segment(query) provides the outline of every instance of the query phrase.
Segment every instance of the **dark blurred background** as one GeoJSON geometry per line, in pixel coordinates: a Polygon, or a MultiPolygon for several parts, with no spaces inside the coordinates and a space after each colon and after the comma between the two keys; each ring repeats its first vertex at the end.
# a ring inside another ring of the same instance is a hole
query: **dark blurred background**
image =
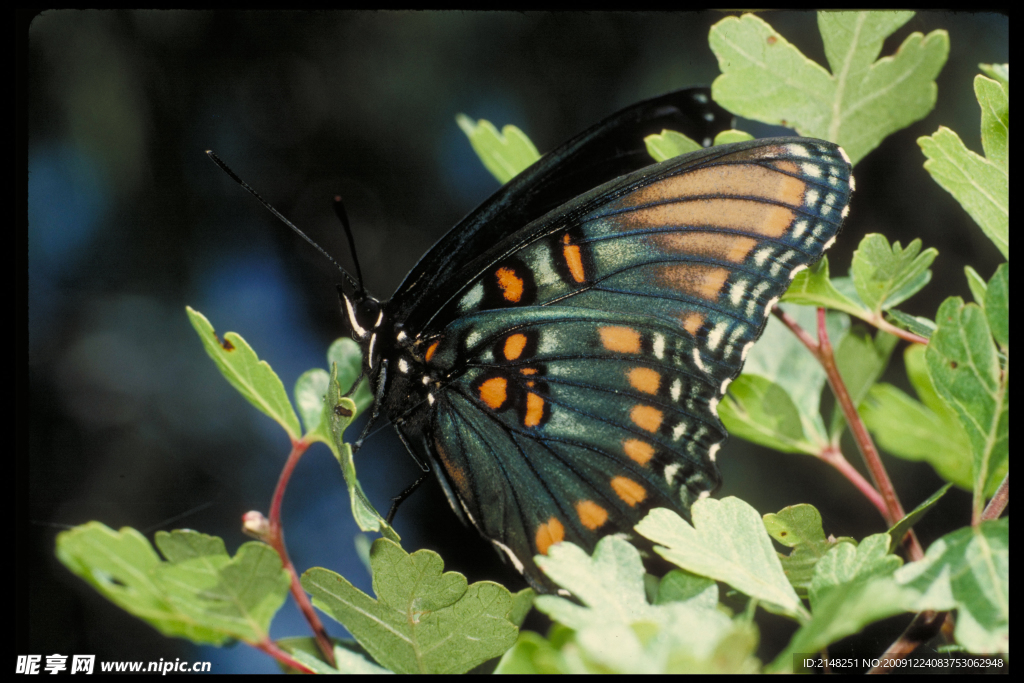
{"type": "MultiPolygon", "coordinates": [[[[95,654],[101,659],[213,659],[215,671],[275,671],[271,659],[244,646],[200,649],[162,636],[109,603],[53,559],[54,538],[60,530],[92,519],[145,532],[185,527],[223,536],[232,554],[241,542],[240,516],[249,509],[265,510],[289,444],[283,432],[230,388],[208,358],[184,315],[188,304],[208,315],[218,332],[237,331],[279,373],[287,389],[309,367],[324,367],[327,345],[345,332],[334,288],[337,272],[226,177],[203,153],[211,147],[265,197],[347,266],[352,263],[330,204],[335,193],[346,200],[369,290],[385,299],[432,243],[497,187],[454,122],[457,112],[521,127],[544,152],[620,107],[682,86],[709,84],[720,71],[707,43],[708,29],[726,14],[385,12],[279,13],[50,11],[21,17],[19,92],[27,114],[27,261],[27,370],[19,363],[17,592],[28,623],[19,619],[19,654],[95,654]]],[[[904,309],[930,318],[946,295],[969,296],[962,267],[970,263],[987,279],[1001,258],[962,209],[925,174],[916,138],[947,125],[981,153],[978,109],[971,85],[979,62],[1008,62],[1008,18],[991,14],[920,13],[888,41],[882,54],[891,54],[910,32],[949,31],[951,55],[940,76],[938,108],[924,120],[891,137],[859,164],[852,214],[831,256],[833,273],[845,274],[858,239],[872,231],[906,243],[916,237],[940,250],[933,282],[904,309]]],[[[810,458],[769,452],[733,438],[719,455],[726,483],[718,495],[740,495],[764,513],[803,501],[820,507],[828,534],[860,536],[885,530],[879,516],[834,470],[810,458]]],[[[353,525],[339,469],[327,449],[318,445],[300,463],[283,508],[288,542],[296,567],[327,566],[369,591],[369,576],[355,557],[353,525]]],[[[474,531],[460,526],[433,480],[406,503],[395,522],[407,549],[440,550],[449,568],[518,588],[524,584],[474,531]]],[[[363,486],[381,510],[416,477],[416,468],[389,427],[371,439],[356,460],[363,486]]],[[[761,16],[812,59],[827,64],[813,13],[766,13],[761,16]]],[[[941,484],[929,466],[887,459],[906,508],[914,507],[941,484]]],[[[923,543],[969,521],[967,494],[955,491],[919,528],[923,543]]],[[[273,625],[273,637],[308,633],[290,600],[273,625]]],[[[762,625],[765,654],[783,642],[790,627],[779,620],[762,625]]],[[[785,131],[741,120],[738,125],[761,137],[785,131]]],[[[906,387],[898,360],[889,380],[906,387]]],[[[874,635],[882,645],[893,635],[883,629],[874,635]]],[[[860,466],[852,443],[847,456],[860,466]]]]}

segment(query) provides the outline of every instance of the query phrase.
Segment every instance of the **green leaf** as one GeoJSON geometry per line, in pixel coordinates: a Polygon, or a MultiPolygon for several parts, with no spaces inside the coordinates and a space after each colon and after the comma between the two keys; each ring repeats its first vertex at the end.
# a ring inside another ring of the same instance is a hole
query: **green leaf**
{"type": "Polygon", "coordinates": [[[968,150],[957,134],[948,128],[940,126],[936,134],[918,138],[918,143],[927,158],[924,167],[938,184],[957,200],[1004,256],[1008,259],[1009,184],[1007,171],[997,164],[968,150]]]}
{"type": "MultiPolygon", "coordinates": [[[[743,375],[730,385],[728,398],[722,402],[722,419],[728,430],[744,438],[790,452],[818,453],[829,442],[820,411],[820,396],[826,380],[825,372],[803,345],[779,320],[772,316],[768,321],[761,339],[749,353],[743,375]],[[793,409],[800,423],[794,422],[793,409]]],[[[786,305],[781,307],[806,330],[817,330],[817,312],[813,309],[786,305]]],[[[845,315],[829,313],[826,322],[831,339],[838,344],[848,328],[849,322],[845,315]]]]}
{"type": "Polygon", "coordinates": [[[588,673],[584,667],[574,667],[564,658],[559,650],[551,641],[537,633],[530,631],[521,631],[515,645],[503,655],[494,673],[499,674],[535,674],[588,673]]]}
{"type": "Polygon", "coordinates": [[[357,408],[352,400],[342,396],[342,390],[337,380],[338,366],[334,362],[328,382],[326,395],[322,405],[322,413],[317,432],[310,434],[308,438],[322,441],[328,445],[339,463],[347,486],[354,518],[361,531],[379,532],[396,543],[400,541],[400,537],[373,506],[363,491],[356,475],[352,450],[350,445],[344,441],[344,432],[355,416],[357,408]]]}
{"type": "MultiPolygon", "coordinates": [[[[351,388],[352,384],[360,374],[362,367],[362,352],[358,344],[350,338],[339,338],[332,343],[327,352],[328,368],[333,363],[337,363],[338,371],[338,382],[343,392],[347,393],[351,388]]],[[[349,396],[357,405],[357,415],[361,413],[373,403],[373,394],[369,386],[368,380],[364,377],[355,393],[349,396]]]]}
{"type": "Polygon", "coordinates": [[[748,374],[743,374],[730,384],[728,393],[719,404],[719,416],[728,431],[732,435],[781,452],[793,452],[814,455],[820,452],[822,444],[811,441],[805,433],[799,411],[784,388],[765,378],[748,374]]]}
{"type": "Polygon", "coordinates": [[[92,522],[58,534],[56,553],[61,562],[121,608],[144,620],[165,635],[183,637],[200,644],[222,645],[233,638],[255,644],[267,638],[270,621],[287,596],[290,581],[276,552],[265,544],[254,542],[242,544],[234,558],[228,557],[221,539],[191,531],[157,532],[156,543],[167,560],[162,561],[148,541],[136,530],[126,527],[117,532],[98,522],[92,522]]]}
{"type": "Polygon", "coordinates": [[[316,432],[320,427],[324,404],[324,397],[327,391],[329,376],[327,372],[319,368],[315,368],[306,371],[297,380],[294,391],[295,404],[307,433],[316,432]]]}
{"type": "Polygon", "coordinates": [[[752,135],[744,131],[732,129],[718,133],[715,137],[713,144],[716,145],[722,145],[746,141],[754,139],[752,135]]]}
{"type": "Polygon", "coordinates": [[[901,558],[889,552],[889,534],[876,534],[866,538],[857,545],[847,543],[839,544],[828,552],[817,564],[811,583],[809,595],[812,611],[817,611],[817,607],[830,591],[844,584],[890,575],[903,564],[901,558]]]}
{"type": "Polygon", "coordinates": [[[513,594],[513,608],[509,616],[509,620],[518,627],[521,627],[527,616],[533,607],[533,602],[536,595],[535,591],[530,588],[525,588],[513,594]]]}
{"type": "Polygon", "coordinates": [[[1008,102],[1009,96],[1008,85],[978,75],[974,82],[976,97],[981,109],[981,133],[983,148],[987,159],[1000,166],[1008,173],[1009,151],[1009,111],[1008,102]]]}
{"type": "Polygon", "coordinates": [[[656,598],[653,604],[661,605],[673,602],[692,602],[696,605],[708,609],[717,609],[719,598],[718,584],[714,581],[682,570],[672,569],[659,581],[656,598]]]}
{"type": "Polygon", "coordinates": [[[984,308],[988,324],[996,342],[1008,353],[1008,336],[1009,332],[1008,313],[1008,264],[1004,263],[999,266],[986,288],[984,299],[984,308]]]}
{"type": "MultiPolygon", "coordinates": [[[[898,340],[895,336],[879,330],[873,338],[868,330],[859,325],[852,328],[849,333],[839,342],[835,352],[836,363],[854,405],[859,405],[872,387],[888,366],[890,358],[898,340]]],[[[838,443],[838,439],[845,422],[840,406],[834,406],[831,432],[834,443],[838,443]]]]}
{"type": "Polygon", "coordinates": [[[865,424],[874,436],[879,447],[888,453],[905,460],[928,462],[942,478],[967,490],[972,490],[972,460],[970,456],[970,443],[955,417],[945,414],[941,416],[895,387],[885,382],[872,386],[866,398],[859,406],[859,411],[865,424]]]}
{"type": "Polygon", "coordinates": [[[887,532],[890,538],[889,552],[895,552],[903,538],[917,522],[921,520],[938,502],[948,491],[952,487],[952,483],[947,483],[900,520],[887,532]]]}
{"type": "Polygon", "coordinates": [[[301,438],[301,429],[298,418],[290,403],[282,382],[266,361],[260,361],[251,347],[238,335],[232,332],[225,333],[223,342],[217,337],[212,326],[205,316],[190,307],[186,307],[188,317],[201,340],[208,354],[231,385],[258,409],[283,427],[293,441],[301,438]]]}
{"type": "Polygon", "coordinates": [[[938,327],[926,351],[928,373],[937,392],[956,413],[968,436],[973,456],[974,496],[975,515],[979,514],[992,481],[1006,465],[1008,454],[1008,371],[1001,367],[984,311],[975,304],[966,304],[958,297],[950,297],[940,306],[936,320],[938,327]]]}
{"type": "Polygon", "coordinates": [[[729,497],[722,500],[704,499],[697,501],[691,509],[692,526],[671,510],[655,509],[635,527],[637,532],[658,544],[655,550],[669,561],[690,572],[728,583],[732,587],[763,602],[766,609],[802,621],[809,616],[786,577],[778,556],[757,511],[741,500],[729,497]]]}
{"type": "Polygon", "coordinates": [[[968,265],[964,269],[969,288],[976,303],[982,306],[984,305],[985,292],[987,288],[987,284],[983,278],[972,267],[968,265]]]}
{"type": "Polygon", "coordinates": [[[689,594],[687,599],[651,605],[646,601],[643,566],[638,551],[623,539],[611,535],[599,541],[592,558],[572,543],[561,543],[550,547],[548,555],[535,558],[547,575],[572,593],[583,605],[552,595],[538,596],[536,608],[573,629],[571,640],[562,647],[565,662],[574,653],[582,671],[612,673],[747,672],[756,671],[757,663],[753,656],[757,641],[745,620],[734,621],[717,608],[717,590],[712,582],[692,577],[688,587],[681,586],[678,577],[670,581],[682,592],[689,594]]]}
{"type": "Polygon", "coordinates": [[[869,234],[863,238],[853,256],[851,272],[859,297],[869,309],[876,313],[890,308],[904,301],[924,287],[932,279],[929,267],[938,253],[936,249],[930,248],[921,253],[921,240],[915,238],[904,250],[898,241],[891,246],[882,234],[869,234]]]}
{"type": "Polygon", "coordinates": [[[1005,85],[1008,86],[1009,82],[1009,64],[979,64],[980,69],[992,78],[1005,85]]]}
{"type": "Polygon", "coordinates": [[[812,584],[812,618],[801,626],[784,651],[766,669],[772,672],[791,672],[795,653],[816,652],[849,635],[862,631],[867,625],[912,609],[921,597],[918,591],[900,586],[893,577],[893,570],[899,566],[900,558],[887,553],[888,534],[879,534],[867,538],[856,546],[846,543],[837,544],[818,564],[812,584]]]}
{"type": "Polygon", "coordinates": [[[488,171],[497,178],[500,183],[504,184],[538,160],[541,156],[532,142],[521,130],[512,125],[505,125],[500,134],[491,122],[482,119],[475,123],[467,116],[460,114],[455,118],[459,126],[467,136],[474,150],[488,171]]]}
{"type": "Polygon", "coordinates": [[[783,569],[790,583],[800,596],[806,596],[810,586],[816,564],[829,550],[842,540],[825,537],[820,514],[812,505],[802,504],[785,508],[778,513],[770,513],[764,516],[764,525],[770,536],[783,545],[792,549],[789,555],[779,554],[783,569]]]}
{"type": "Polygon", "coordinates": [[[723,73],[712,84],[713,99],[734,113],[763,122],[795,128],[801,135],[826,139],[842,145],[855,164],[889,135],[926,116],[934,106],[937,90],[934,80],[948,56],[948,35],[938,30],[925,37],[916,32],[905,39],[893,56],[878,60],[884,40],[912,17],[912,12],[819,12],[818,21],[832,73],[806,57],[761,19],[751,14],[723,19],[710,29],[709,43],[723,73]]]}
{"type": "Polygon", "coordinates": [[[660,162],[684,154],[702,149],[701,144],[681,133],[671,130],[664,130],[659,134],[653,134],[643,138],[649,155],[656,161],[660,162]]]}
{"type": "Polygon", "coordinates": [[[848,293],[842,291],[836,286],[839,279],[834,280],[830,279],[828,259],[824,257],[815,266],[798,272],[781,300],[788,303],[827,308],[846,312],[857,317],[866,318],[871,314],[853,292],[852,298],[848,293]]]}
{"type": "Polygon", "coordinates": [[[931,545],[921,561],[908,564],[895,573],[895,577],[900,584],[918,591],[923,596],[916,605],[918,609],[957,609],[956,627],[954,634],[957,643],[975,654],[1009,653],[1008,623],[1009,619],[1009,518],[1002,519],[984,522],[976,527],[966,527],[946,535],[931,545]]]}
{"type": "Polygon", "coordinates": [[[309,569],[302,577],[303,587],[313,595],[315,605],[345,626],[356,639],[380,664],[397,673],[423,673],[446,674],[464,673],[479,664],[504,653],[516,640],[517,628],[507,619],[513,605],[512,595],[502,587],[490,582],[479,582],[468,586],[463,575],[443,571],[443,562],[435,552],[423,550],[407,555],[396,543],[378,538],[371,552],[374,591],[378,596],[376,600],[358,590],[340,575],[322,568],[309,569]]]}
{"type": "Polygon", "coordinates": [[[639,553],[630,543],[618,537],[608,536],[597,543],[592,559],[584,550],[572,543],[560,543],[550,547],[547,555],[535,557],[537,564],[547,577],[573,594],[584,606],[556,596],[538,596],[535,602],[536,608],[553,619],[575,630],[581,630],[596,622],[615,623],[629,623],[640,620],[656,620],[656,607],[647,603],[643,580],[644,568],[639,553]]]}
{"type": "Polygon", "coordinates": [[[933,334],[936,327],[934,322],[924,317],[910,315],[896,309],[890,309],[886,314],[891,318],[890,322],[917,335],[927,339],[933,334]]]}

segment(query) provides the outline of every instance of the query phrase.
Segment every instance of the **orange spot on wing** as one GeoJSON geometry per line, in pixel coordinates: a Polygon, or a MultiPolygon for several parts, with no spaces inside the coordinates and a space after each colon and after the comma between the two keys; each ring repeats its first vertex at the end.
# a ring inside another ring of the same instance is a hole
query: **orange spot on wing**
{"type": "Polygon", "coordinates": [[[515,360],[520,356],[526,345],[527,341],[527,337],[523,334],[513,334],[506,339],[503,352],[506,360],[510,361],[515,360]]]}
{"type": "Polygon", "coordinates": [[[539,425],[542,420],[544,414],[545,400],[539,395],[530,391],[526,396],[526,413],[523,422],[525,427],[533,427],[539,425]]]}
{"type": "Polygon", "coordinates": [[[657,268],[658,278],[663,285],[703,299],[712,301],[716,300],[728,277],[729,271],[725,268],[696,264],[676,264],[657,268]]]}
{"type": "Polygon", "coordinates": [[[652,369],[643,367],[637,367],[632,369],[627,373],[629,382],[631,386],[641,392],[653,395],[657,393],[660,385],[660,374],[656,371],[652,369]]]}
{"type": "Polygon", "coordinates": [[[662,411],[650,406],[640,405],[635,405],[631,410],[630,415],[631,419],[636,425],[645,430],[653,433],[659,429],[663,419],[663,415],[662,411]]]}
{"type": "Polygon", "coordinates": [[[698,330],[704,322],[705,318],[704,314],[696,312],[689,312],[684,317],[682,323],[684,329],[692,335],[696,335],[698,330]]]}
{"type": "Polygon", "coordinates": [[[522,375],[534,375],[538,372],[537,368],[527,367],[519,369],[522,375]]]}
{"type": "Polygon", "coordinates": [[[425,361],[429,363],[434,355],[439,345],[440,341],[439,340],[432,343],[428,348],[425,354],[425,361]]]}
{"type": "Polygon", "coordinates": [[[449,458],[446,452],[439,442],[435,439],[435,449],[444,468],[454,484],[459,495],[468,500],[472,501],[472,489],[469,485],[464,471],[449,458]]]}
{"type": "Polygon", "coordinates": [[[631,507],[635,506],[638,502],[642,502],[647,496],[647,491],[642,485],[633,480],[623,476],[616,476],[611,479],[610,484],[615,492],[625,503],[631,507]]]}
{"type": "Polygon", "coordinates": [[[602,345],[608,350],[620,353],[638,353],[640,350],[640,345],[641,337],[639,331],[626,327],[615,327],[609,326],[599,328],[602,345]]]}
{"type": "Polygon", "coordinates": [[[563,236],[563,242],[566,246],[562,247],[563,258],[574,280],[578,283],[584,282],[585,278],[585,271],[582,260],[580,249],[579,245],[573,245],[568,234],[563,236]]]}
{"type": "MultiPolygon", "coordinates": [[[[652,203],[675,202],[691,197],[704,196],[756,198],[777,202],[797,207],[802,206],[805,184],[802,180],[757,164],[734,164],[709,167],[662,179],[624,199],[624,204],[638,206],[652,203]]],[[[790,161],[790,168],[783,169],[796,173],[798,169],[790,161]]],[[[688,202],[698,207],[702,202],[688,202]]]]}
{"type": "Polygon", "coordinates": [[[575,507],[578,516],[582,524],[590,530],[594,530],[600,527],[607,521],[608,513],[603,507],[590,500],[582,500],[575,503],[575,507]]]}
{"type": "Polygon", "coordinates": [[[710,232],[689,231],[687,232],[675,232],[659,235],[654,238],[655,243],[664,250],[684,254],[693,254],[734,263],[742,263],[750,252],[757,245],[757,241],[753,238],[710,232]]]}
{"type": "Polygon", "coordinates": [[[655,450],[651,444],[637,439],[628,439],[622,443],[624,451],[629,458],[641,465],[646,465],[649,460],[653,457],[655,450]]]}
{"type": "Polygon", "coordinates": [[[507,399],[507,380],[502,377],[493,377],[483,382],[480,386],[478,391],[480,399],[493,410],[500,409],[507,399]]]}
{"type": "Polygon", "coordinates": [[[771,237],[781,237],[795,218],[794,210],[788,207],[753,200],[733,198],[713,198],[686,202],[678,202],[636,209],[629,213],[620,215],[624,229],[645,229],[654,227],[688,229],[701,228],[722,228],[755,233],[771,237]]]}
{"type": "Polygon", "coordinates": [[[546,555],[549,547],[564,540],[564,528],[560,521],[552,516],[547,523],[540,524],[535,533],[535,544],[539,553],[546,555]]]}
{"type": "Polygon", "coordinates": [[[499,286],[502,290],[504,298],[508,301],[514,303],[518,303],[522,298],[524,290],[524,282],[522,278],[518,276],[513,269],[505,267],[500,267],[495,273],[499,286]]]}

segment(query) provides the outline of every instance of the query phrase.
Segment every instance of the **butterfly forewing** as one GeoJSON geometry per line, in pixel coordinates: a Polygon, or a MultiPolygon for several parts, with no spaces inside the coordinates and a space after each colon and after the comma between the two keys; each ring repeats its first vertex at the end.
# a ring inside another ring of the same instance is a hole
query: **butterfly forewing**
{"type": "Polygon", "coordinates": [[[823,141],[781,137],[710,148],[627,174],[570,200],[497,240],[485,250],[463,254],[449,263],[445,291],[432,292],[433,310],[418,311],[421,329],[402,328],[410,341],[394,352],[385,408],[412,452],[435,469],[454,508],[494,543],[537,588],[550,589],[531,558],[568,539],[589,550],[606,534],[629,531],[652,507],[670,507],[687,516],[691,503],[720,484],[715,455],[726,435],[715,408],[794,274],[817,260],[838,232],[851,192],[850,165],[837,146],[823,141]]]}

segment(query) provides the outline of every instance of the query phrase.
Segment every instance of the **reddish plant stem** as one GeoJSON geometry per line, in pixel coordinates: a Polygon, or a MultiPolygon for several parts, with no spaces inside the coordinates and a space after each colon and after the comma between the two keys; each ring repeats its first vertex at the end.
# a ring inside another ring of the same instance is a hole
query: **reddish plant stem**
{"type": "Polygon", "coordinates": [[[312,629],[320,651],[331,666],[335,666],[333,647],[325,628],[320,620],[300,582],[297,572],[287,552],[281,520],[281,511],[284,494],[290,477],[303,453],[308,449],[309,443],[300,440],[292,442],[292,449],[282,470],[272,498],[269,516],[269,530],[265,541],[277,551],[281,559],[283,568],[288,572],[291,578],[290,589],[293,597],[312,629]]]}
{"type": "MultiPolygon", "coordinates": [[[[826,372],[826,376],[844,416],[883,504],[879,510],[888,526],[892,526],[906,515],[904,511],[873,442],[854,405],[836,364],[832,346],[827,333],[825,309],[818,307],[818,340],[811,337],[792,317],[776,307],[773,311],[813,354],[826,372]]],[[[925,554],[912,530],[906,538],[908,552],[912,560],[922,559],[925,554]]],[[[836,455],[832,454],[831,458],[826,458],[831,464],[836,455]]],[[[846,475],[846,470],[839,468],[846,475]]]]}
{"type": "Polygon", "coordinates": [[[821,452],[818,457],[838,470],[872,503],[884,518],[887,513],[884,500],[881,495],[849,462],[843,455],[839,448],[830,445],[821,452]]]}
{"type": "Polygon", "coordinates": [[[885,663],[885,668],[878,664],[867,672],[871,674],[892,673],[898,669],[893,668],[895,661],[904,659],[916,650],[919,646],[935,637],[942,629],[950,613],[943,611],[928,610],[918,613],[898,639],[892,643],[886,651],[879,659],[885,663]]]}
{"type": "Polygon", "coordinates": [[[998,519],[1008,503],[1008,472],[990,501],[980,516],[979,522],[998,519]]]}
{"type": "Polygon", "coordinates": [[[868,319],[862,318],[879,329],[912,343],[916,343],[924,345],[928,345],[929,339],[915,334],[891,324],[879,315],[877,318],[868,319]]]}
{"type": "Polygon", "coordinates": [[[279,647],[269,638],[269,637],[258,643],[253,646],[264,652],[286,666],[290,667],[302,673],[312,674],[316,673],[296,660],[288,653],[279,647]]]}

